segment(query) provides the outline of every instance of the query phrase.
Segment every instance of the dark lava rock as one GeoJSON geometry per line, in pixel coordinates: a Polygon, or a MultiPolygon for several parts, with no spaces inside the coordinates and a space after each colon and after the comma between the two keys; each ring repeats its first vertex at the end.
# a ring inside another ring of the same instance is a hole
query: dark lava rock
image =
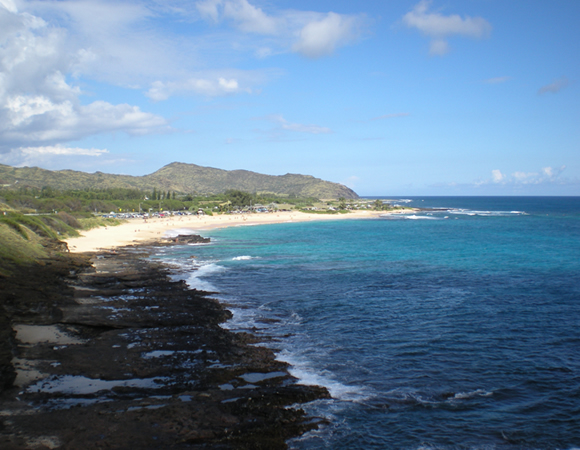
{"type": "Polygon", "coordinates": [[[192,244],[209,243],[211,238],[205,238],[201,236],[197,235],[179,235],[175,237],[164,238],[163,241],[178,244],[192,244]]]}
{"type": "Polygon", "coordinates": [[[114,252],[61,256],[37,265],[22,268],[19,274],[0,282],[0,406],[3,413],[0,420],[0,449],[47,448],[75,449],[80,448],[212,448],[269,449],[286,448],[285,441],[322,424],[323,420],[306,417],[302,410],[292,405],[330,397],[325,388],[299,385],[288,373],[286,364],[275,360],[272,350],[257,345],[257,338],[251,334],[231,332],[220,327],[232,314],[207,293],[188,289],[184,282],[170,280],[168,268],[148,259],[147,248],[127,248],[114,252]],[[20,340],[14,330],[24,328],[31,330],[50,330],[54,336],[33,343],[20,340]],[[32,377],[27,382],[21,375],[32,377]]]}

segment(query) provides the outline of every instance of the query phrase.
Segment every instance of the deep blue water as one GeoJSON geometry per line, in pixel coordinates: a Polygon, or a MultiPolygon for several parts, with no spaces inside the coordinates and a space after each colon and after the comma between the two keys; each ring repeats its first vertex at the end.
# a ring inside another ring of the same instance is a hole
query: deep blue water
{"type": "Polygon", "coordinates": [[[332,424],[290,442],[291,448],[372,449],[569,449],[580,447],[580,198],[530,197],[409,198],[409,206],[446,209],[378,219],[278,224],[210,231],[214,243],[203,246],[184,246],[165,251],[162,257],[189,267],[194,254],[198,270],[181,274],[195,287],[220,291],[220,297],[233,305],[234,318],[227,326],[234,329],[250,329],[274,337],[279,358],[292,364],[292,373],[304,382],[327,386],[334,399],[315,402],[304,407],[309,414],[327,417],[332,424]]]}

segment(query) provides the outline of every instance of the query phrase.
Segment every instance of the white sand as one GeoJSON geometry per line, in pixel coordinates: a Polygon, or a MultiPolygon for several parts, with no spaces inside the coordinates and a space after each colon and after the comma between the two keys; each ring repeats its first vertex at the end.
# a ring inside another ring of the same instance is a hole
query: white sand
{"type": "MultiPolygon", "coordinates": [[[[67,239],[70,251],[75,252],[97,251],[103,249],[110,249],[131,244],[152,242],[164,237],[172,230],[186,229],[195,232],[211,229],[227,227],[292,222],[338,220],[377,217],[387,212],[367,211],[356,211],[346,214],[312,214],[297,212],[260,213],[241,215],[231,215],[227,214],[210,216],[175,216],[166,218],[140,219],[131,219],[118,226],[110,227],[102,227],[83,232],[81,237],[67,239]]],[[[411,209],[406,211],[396,211],[391,213],[400,213],[411,212],[411,209]]]]}

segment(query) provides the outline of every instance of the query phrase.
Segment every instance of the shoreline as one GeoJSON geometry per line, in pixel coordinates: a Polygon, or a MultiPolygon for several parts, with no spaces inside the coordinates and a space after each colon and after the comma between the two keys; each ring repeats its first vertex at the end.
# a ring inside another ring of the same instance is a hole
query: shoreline
{"type": "Polygon", "coordinates": [[[247,214],[204,216],[171,216],[167,218],[137,219],[129,219],[117,226],[96,228],[86,231],[79,237],[68,238],[64,240],[72,253],[92,252],[102,250],[108,250],[129,245],[144,245],[157,242],[166,236],[166,232],[177,229],[186,229],[196,233],[202,231],[229,227],[316,221],[344,220],[377,218],[386,214],[407,214],[414,211],[413,208],[393,211],[356,211],[345,214],[315,214],[300,212],[286,212],[247,214]]]}
{"type": "Polygon", "coordinates": [[[209,293],[188,288],[184,282],[171,280],[169,267],[148,258],[152,247],[140,244],[109,251],[57,256],[44,264],[29,267],[8,285],[10,296],[6,312],[12,334],[4,344],[12,355],[11,369],[0,392],[0,441],[5,449],[36,448],[196,448],[217,446],[221,448],[287,448],[286,441],[324,424],[324,419],[307,416],[299,404],[330,397],[326,388],[301,385],[288,373],[288,364],[277,360],[273,351],[260,345],[267,337],[224,329],[220,325],[231,318],[231,312],[209,293]]]}
{"type": "MultiPolygon", "coordinates": [[[[49,259],[25,268],[15,277],[3,281],[2,290],[10,293],[5,316],[0,317],[7,325],[1,349],[5,351],[0,393],[0,415],[11,418],[0,432],[0,440],[9,448],[24,448],[44,445],[49,448],[73,448],[79,444],[129,446],[137,439],[139,448],[157,448],[160,443],[169,446],[221,445],[225,448],[287,448],[286,441],[326,423],[325,419],[307,416],[299,404],[330,397],[326,387],[301,385],[288,371],[288,363],[277,360],[273,351],[259,344],[269,337],[223,329],[218,325],[232,317],[228,307],[202,291],[191,290],[181,281],[171,281],[166,265],[147,259],[153,245],[174,245],[165,235],[172,230],[200,231],[226,227],[298,222],[374,218],[387,213],[383,211],[358,211],[348,214],[327,215],[292,212],[247,215],[183,216],[145,220],[133,219],[113,227],[102,227],[87,231],[81,237],[66,239],[71,253],[54,253],[49,259]]],[[[412,210],[399,210],[394,213],[408,213],[412,210]]]]}

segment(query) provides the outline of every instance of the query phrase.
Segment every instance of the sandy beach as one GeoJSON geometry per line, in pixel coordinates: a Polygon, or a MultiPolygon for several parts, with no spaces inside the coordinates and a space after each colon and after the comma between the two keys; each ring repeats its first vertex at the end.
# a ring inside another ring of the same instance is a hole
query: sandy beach
{"type": "MultiPolygon", "coordinates": [[[[110,227],[102,227],[83,232],[82,236],[65,240],[71,252],[83,252],[114,248],[134,244],[149,243],[160,239],[170,234],[172,230],[189,230],[196,232],[217,228],[293,222],[338,220],[372,218],[389,213],[384,211],[354,211],[347,214],[312,214],[292,211],[288,212],[266,213],[261,214],[200,216],[173,216],[165,218],[139,219],[130,219],[118,226],[110,227]]],[[[411,212],[409,210],[399,210],[391,212],[394,214],[411,212]]]]}

